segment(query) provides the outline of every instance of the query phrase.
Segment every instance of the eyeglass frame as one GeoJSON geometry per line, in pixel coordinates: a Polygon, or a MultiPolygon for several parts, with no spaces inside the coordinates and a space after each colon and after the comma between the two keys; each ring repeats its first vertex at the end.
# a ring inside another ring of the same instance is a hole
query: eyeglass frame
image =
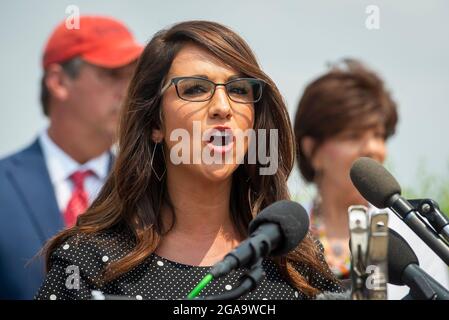
{"type": "Polygon", "coordinates": [[[212,99],[215,93],[217,86],[224,86],[226,94],[231,101],[244,104],[247,103],[256,103],[260,101],[262,97],[263,93],[263,87],[267,84],[264,80],[256,78],[249,78],[245,77],[233,79],[225,83],[216,83],[209,79],[203,77],[189,76],[184,76],[180,77],[175,77],[170,80],[160,91],[161,97],[169,87],[173,84],[175,87],[176,92],[179,98],[185,101],[192,102],[203,102],[208,101],[212,99]],[[194,101],[183,98],[181,96],[179,93],[177,84],[180,81],[185,79],[192,79],[203,80],[212,83],[214,86],[213,91],[210,98],[204,100],[194,101]],[[261,92],[260,96],[257,100],[248,102],[235,101],[233,98],[231,98],[225,86],[233,82],[239,81],[241,80],[255,80],[260,81],[261,85],[261,92]]]}

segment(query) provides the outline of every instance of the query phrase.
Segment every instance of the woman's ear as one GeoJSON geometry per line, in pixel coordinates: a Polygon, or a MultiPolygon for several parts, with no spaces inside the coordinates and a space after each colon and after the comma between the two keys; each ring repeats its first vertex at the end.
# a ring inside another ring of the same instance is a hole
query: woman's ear
{"type": "Polygon", "coordinates": [[[317,145],[317,141],[313,138],[309,136],[304,136],[300,142],[300,146],[299,146],[304,154],[310,162],[314,170],[320,170],[321,164],[320,166],[320,161],[319,156],[318,156],[316,151],[317,145]]]}
{"type": "Polygon", "coordinates": [[[152,131],[152,139],[154,143],[158,143],[162,142],[163,138],[163,134],[161,130],[153,128],[152,131]]]}
{"type": "Polygon", "coordinates": [[[311,158],[313,150],[315,146],[315,141],[312,137],[308,136],[306,136],[302,138],[300,142],[300,146],[299,146],[306,157],[309,159],[311,158]]]}

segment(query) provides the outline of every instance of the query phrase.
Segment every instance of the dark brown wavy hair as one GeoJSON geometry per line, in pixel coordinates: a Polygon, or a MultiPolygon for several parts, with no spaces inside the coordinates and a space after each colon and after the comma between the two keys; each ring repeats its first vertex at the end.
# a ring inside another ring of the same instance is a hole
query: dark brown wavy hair
{"type": "MultiPolygon", "coordinates": [[[[177,24],[170,28],[156,33],[145,49],[140,59],[130,84],[121,119],[119,131],[118,153],[113,169],[99,195],[87,212],[79,216],[76,226],[62,232],[49,241],[45,248],[47,271],[51,266],[50,258],[53,251],[72,235],[102,233],[117,227],[124,228],[131,234],[133,246],[129,253],[121,259],[110,263],[104,271],[103,281],[110,281],[129,271],[144,261],[158,246],[162,236],[170,230],[164,230],[160,213],[161,205],[167,205],[172,207],[165,180],[159,181],[152,172],[150,164],[154,147],[151,129],[163,127],[163,116],[161,117],[161,98],[160,91],[166,76],[176,55],[186,43],[193,43],[208,50],[222,61],[247,77],[259,78],[266,82],[262,98],[255,106],[256,111],[254,129],[277,129],[279,140],[279,164],[277,172],[273,175],[258,175],[261,164],[242,164],[234,171],[230,201],[230,209],[234,225],[242,236],[246,236],[248,224],[260,210],[279,200],[288,199],[287,179],[294,164],[295,150],[293,132],[285,104],[275,84],[260,68],[254,55],[245,41],[234,32],[226,27],[217,23],[204,21],[189,21],[177,24]]],[[[298,264],[319,272],[330,277],[327,267],[319,258],[320,253],[311,237],[307,236],[297,249],[285,256],[276,260],[282,272],[294,287],[310,296],[316,295],[320,291],[311,285],[298,271],[294,266],[298,264]]],[[[160,152],[156,152],[153,165],[156,172],[162,172],[166,163],[160,152]]],[[[175,217],[172,211],[173,222],[175,217]]]]}

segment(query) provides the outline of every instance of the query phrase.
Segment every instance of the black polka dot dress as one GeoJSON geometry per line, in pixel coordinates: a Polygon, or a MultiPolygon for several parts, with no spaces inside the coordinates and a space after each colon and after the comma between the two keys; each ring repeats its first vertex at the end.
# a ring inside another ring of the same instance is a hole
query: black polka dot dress
{"type": "MultiPolygon", "coordinates": [[[[52,253],[51,260],[51,268],[35,298],[39,300],[59,300],[92,299],[92,291],[99,291],[104,295],[124,296],[130,299],[144,300],[149,299],[185,299],[189,293],[208,273],[212,267],[192,266],[170,261],[153,253],[142,263],[130,271],[110,282],[102,283],[101,278],[102,271],[106,265],[123,257],[130,251],[129,240],[125,233],[115,232],[109,232],[98,235],[90,236],[81,235],[70,238],[52,253]]],[[[280,273],[276,264],[266,258],[263,262],[263,268],[266,274],[255,290],[241,297],[241,299],[259,300],[298,299],[309,299],[305,294],[297,290],[288,283],[280,273]]],[[[248,269],[241,268],[224,277],[212,281],[202,290],[200,296],[206,296],[222,294],[228,292],[238,285],[241,277],[248,269]]],[[[298,271],[315,287],[322,291],[341,292],[341,287],[337,283],[327,279],[320,274],[311,271],[307,268],[298,267],[298,271]]]]}

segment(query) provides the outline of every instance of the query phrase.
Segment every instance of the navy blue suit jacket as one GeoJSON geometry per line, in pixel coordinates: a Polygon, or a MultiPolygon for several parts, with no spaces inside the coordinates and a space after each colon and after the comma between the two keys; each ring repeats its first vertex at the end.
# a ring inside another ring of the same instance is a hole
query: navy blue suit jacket
{"type": "Polygon", "coordinates": [[[0,161],[0,299],[32,299],[42,283],[45,275],[43,257],[36,256],[47,240],[63,229],[64,225],[63,217],[59,210],[54,190],[50,178],[40,144],[37,140],[27,148],[0,161]]]}

